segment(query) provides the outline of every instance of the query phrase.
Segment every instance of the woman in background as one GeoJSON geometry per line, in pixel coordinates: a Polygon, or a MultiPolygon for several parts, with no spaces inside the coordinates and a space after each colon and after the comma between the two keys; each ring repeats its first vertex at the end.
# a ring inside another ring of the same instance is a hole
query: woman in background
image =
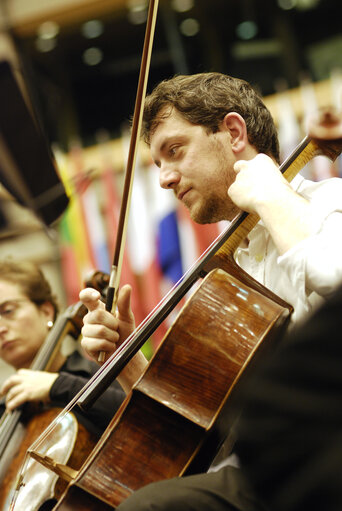
{"type": "MultiPolygon", "coordinates": [[[[50,286],[41,270],[32,263],[24,262],[5,261],[0,263],[0,357],[17,371],[3,382],[0,392],[3,398],[1,403],[0,414],[6,410],[9,412],[20,406],[30,402],[38,403],[44,407],[65,407],[98,369],[98,365],[82,356],[77,349],[66,358],[59,350],[48,371],[34,371],[30,369],[35,356],[45,340],[58,314],[58,306],[50,286]]],[[[73,410],[79,421],[91,432],[100,436],[124,398],[124,392],[118,383],[114,382],[102,395],[88,412],[84,412],[77,407],[73,410]]]]}

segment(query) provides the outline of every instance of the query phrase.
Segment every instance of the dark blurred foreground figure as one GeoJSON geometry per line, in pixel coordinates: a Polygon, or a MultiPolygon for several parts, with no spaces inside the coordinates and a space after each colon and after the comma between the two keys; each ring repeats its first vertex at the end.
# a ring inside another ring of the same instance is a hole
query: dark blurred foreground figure
{"type": "Polygon", "coordinates": [[[245,474],[266,508],[275,511],[341,511],[342,507],[342,335],[342,285],[331,298],[303,325],[287,336],[284,343],[255,370],[244,391],[245,409],[238,428],[238,443],[236,448],[245,474]]]}

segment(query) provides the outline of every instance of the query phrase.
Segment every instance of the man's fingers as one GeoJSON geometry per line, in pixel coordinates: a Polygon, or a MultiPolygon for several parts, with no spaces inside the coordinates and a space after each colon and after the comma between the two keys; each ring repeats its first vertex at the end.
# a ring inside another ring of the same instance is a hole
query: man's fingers
{"type": "MultiPolygon", "coordinates": [[[[102,339],[106,341],[113,342],[118,342],[119,335],[116,329],[117,320],[113,317],[113,321],[109,327],[96,321],[92,322],[88,320],[84,325],[81,332],[83,337],[86,337],[92,339],[102,339]]],[[[89,312],[90,320],[91,317],[89,312]]]]}
{"type": "Polygon", "coordinates": [[[105,353],[105,359],[113,353],[116,349],[116,342],[105,341],[104,339],[99,339],[83,337],[82,341],[82,345],[87,354],[96,361],[98,361],[98,357],[99,353],[105,353]],[[86,346],[83,346],[85,342],[86,346]]]}
{"type": "Polygon", "coordinates": [[[133,314],[131,308],[131,297],[132,289],[130,285],[124,285],[121,289],[119,294],[117,306],[119,314],[120,314],[120,319],[124,321],[131,321],[133,318],[133,314]]]}
{"type": "Polygon", "coordinates": [[[240,172],[245,166],[246,166],[247,162],[246,160],[239,160],[234,164],[233,168],[236,173],[240,172]]]}
{"type": "Polygon", "coordinates": [[[101,295],[97,290],[90,288],[85,288],[79,293],[79,297],[82,302],[87,308],[90,312],[91,311],[95,310],[99,308],[104,308],[104,305],[101,300],[101,295]]]}

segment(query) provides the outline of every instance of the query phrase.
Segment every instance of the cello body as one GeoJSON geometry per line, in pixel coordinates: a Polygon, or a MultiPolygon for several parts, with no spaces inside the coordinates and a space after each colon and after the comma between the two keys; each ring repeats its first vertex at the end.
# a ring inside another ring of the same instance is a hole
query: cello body
{"type": "MultiPolygon", "coordinates": [[[[78,422],[73,414],[69,412],[63,419],[55,430],[53,436],[47,438],[41,448],[41,452],[52,457],[61,463],[70,463],[74,466],[80,468],[96,443],[96,439],[86,431],[84,427],[78,422]]],[[[59,499],[66,486],[66,482],[53,472],[48,471],[33,459],[30,459],[25,470],[20,477],[29,479],[31,484],[22,486],[16,500],[14,510],[37,511],[46,502],[50,499],[59,499]]],[[[11,461],[1,485],[0,498],[0,510],[5,511],[9,510],[16,486],[19,473],[29,447],[57,416],[61,411],[60,409],[52,408],[34,415],[23,427],[25,428],[23,437],[12,453],[11,461]]]]}
{"type": "Polygon", "coordinates": [[[208,468],[220,447],[227,437],[236,418],[233,405],[241,377],[262,350],[267,347],[286,325],[290,316],[291,307],[279,300],[275,301],[219,268],[210,272],[188,300],[162,342],[144,373],[132,390],[101,438],[96,448],[54,509],[60,511],[106,510],[115,508],[133,492],[151,482],[203,471],[208,468]]]}

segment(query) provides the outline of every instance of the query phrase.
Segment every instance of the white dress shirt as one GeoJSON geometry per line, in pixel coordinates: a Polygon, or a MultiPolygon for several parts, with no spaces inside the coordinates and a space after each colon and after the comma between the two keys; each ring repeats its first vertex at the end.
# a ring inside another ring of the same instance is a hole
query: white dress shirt
{"type": "Polygon", "coordinates": [[[280,257],[271,238],[261,221],[257,225],[248,236],[249,240],[248,248],[240,248],[236,251],[235,258],[239,265],[257,280],[294,307],[292,318],[293,323],[302,320],[318,306],[321,301],[329,295],[342,280],[342,179],[333,178],[317,182],[308,181],[299,175],[294,178],[291,185],[295,191],[311,202],[312,208],[313,235],[300,242],[280,257]]]}

